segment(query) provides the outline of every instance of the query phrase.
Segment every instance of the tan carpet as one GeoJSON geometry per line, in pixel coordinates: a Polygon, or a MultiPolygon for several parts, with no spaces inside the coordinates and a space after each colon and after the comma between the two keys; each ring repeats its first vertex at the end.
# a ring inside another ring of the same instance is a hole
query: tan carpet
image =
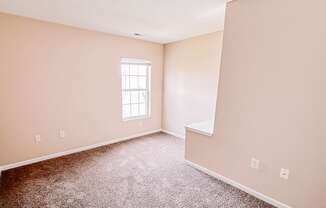
{"type": "Polygon", "coordinates": [[[120,208],[172,208],[176,207],[185,208],[270,208],[273,207],[247,194],[190,167],[183,161],[184,147],[183,140],[164,134],[160,133],[129,141],[103,147],[27,166],[3,172],[0,188],[0,207],[52,208],[79,207],[120,208]]]}

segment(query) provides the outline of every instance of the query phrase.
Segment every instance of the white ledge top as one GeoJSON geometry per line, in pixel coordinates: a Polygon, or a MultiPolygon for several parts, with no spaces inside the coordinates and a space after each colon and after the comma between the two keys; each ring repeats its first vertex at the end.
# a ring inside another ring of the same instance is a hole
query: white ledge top
{"type": "Polygon", "coordinates": [[[191,131],[200,134],[208,136],[212,136],[214,132],[214,124],[213,120],[210,120],[201,122],[197,123],[194,123],[186,126],[186,130],[189,131],[191,131]]]}

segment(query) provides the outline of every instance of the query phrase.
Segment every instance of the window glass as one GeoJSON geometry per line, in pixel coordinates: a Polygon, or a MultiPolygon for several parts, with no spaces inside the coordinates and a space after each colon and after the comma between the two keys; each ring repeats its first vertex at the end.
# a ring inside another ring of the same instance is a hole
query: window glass
{"type": "Polygon", "coordinates": [[[149,90],[150,82],[149,84],[150,79],[149,74],[150,76],[150,71],[151,67],[149,61],[138,61],[135,59],[128,63],[128,59],[121,59],[121,76],[122,98],[122,116],[124,120],[133,119],[147,117],[149,116],[149,98],[150,88],[149,90]]]}

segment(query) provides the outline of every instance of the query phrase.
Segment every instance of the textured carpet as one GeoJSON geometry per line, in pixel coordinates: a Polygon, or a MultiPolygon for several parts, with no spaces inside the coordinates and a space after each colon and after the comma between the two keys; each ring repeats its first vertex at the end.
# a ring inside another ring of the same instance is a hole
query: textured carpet
{"type": "Polygon", "coordinates": [[[183,140],[161,133],[144,137],[67,156],[15,169],[3,172],[0,188],[0,207],[10,208],[17,207],[36,208],[40,207],[59,208],[71,207],[128,208],[172,208],[176,207],[185,208],[270,208],[273,207],[243,192],[205,174],[185,164],[183,160],[184,148],[183,140]]]}

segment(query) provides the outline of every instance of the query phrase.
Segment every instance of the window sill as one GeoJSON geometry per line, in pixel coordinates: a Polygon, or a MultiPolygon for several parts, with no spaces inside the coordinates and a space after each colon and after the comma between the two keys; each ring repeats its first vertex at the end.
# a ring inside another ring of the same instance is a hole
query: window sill
{"type": "Polygon", "coordinates": [[[127,121],[142,120],[148,119],[151,117],[149,116],[139,116],[135,117],[123,118],[122,121],[127,122],[127,121]]]}
{"type": "Polygon", "coordinates": [[[213,120],[209,120],[207,121],[196,123],[191,124],[186,126],[186,130],[189,131],[191,131],[202,135],[209,136],[213,136],[214,130],[214,124],[213,120]]]}

